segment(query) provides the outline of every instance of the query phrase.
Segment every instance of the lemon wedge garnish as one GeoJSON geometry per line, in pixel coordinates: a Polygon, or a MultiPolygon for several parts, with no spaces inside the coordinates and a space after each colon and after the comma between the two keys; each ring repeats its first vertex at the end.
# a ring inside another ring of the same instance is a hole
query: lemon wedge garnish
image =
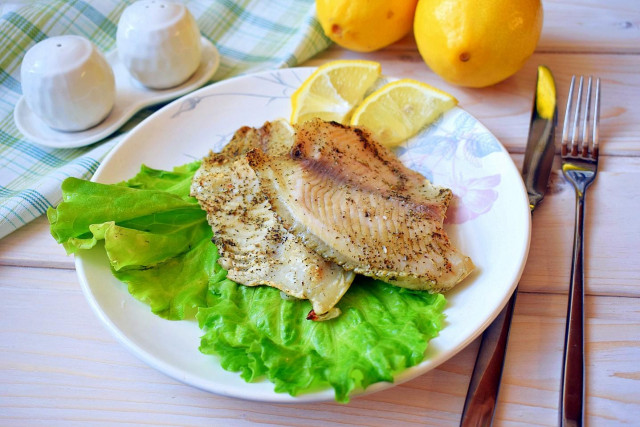
{"type": "Polygon", "coordinates": [[[367,128],[380,143],[388,147],[394,147],[416,134],[422,129],[434,121],[446,111],[457,105],[457,99],[451,95],[422,82],[410,79],[403,79],[386,84],[366,97],[353,113],[350,124],[367,128]]]}
{"type": "Polygon", "coordinates": [[[368,88],[373,85],[380,75],[381,71],[381,65],[375,61],[355,60],[339,60],[327,63],[321,66],[307,78],[291,97],[292,112],[291,119],[292,124],[301,123],[312,118],[317,117],[327,121],[335,121],[340,123],[347,124],[354,107],[361,102],[368,88]]]}

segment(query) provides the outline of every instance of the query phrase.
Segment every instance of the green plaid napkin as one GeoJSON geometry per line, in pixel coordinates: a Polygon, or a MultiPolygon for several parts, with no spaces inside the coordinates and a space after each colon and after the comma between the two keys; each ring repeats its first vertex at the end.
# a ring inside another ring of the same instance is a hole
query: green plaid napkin
{"type": "MultiPolygon", "coordinates": [[[[30,47],[47,37],[66,34],[74,34],[88,37],[105,53],[114,48],[117,23],[122,12],[130,2],[110,0],[90,1],[35,1],[6,4],[1,11],[0,22],[0,238],[45,213],[48,207],[56,205],[61,199],[60,184],[65,178],[71,176],[87,178],[94,173],[100,162],[126,131],[150,114],[149,110],[140,113],[115,135],[87,147],[75,149],[53,149],[31,144],[18,132],[13,119],[13,110],[21,95],[20,66],[23,56],[30,47]]],[[[213,81],[265,69],[295,66],[328,47],[330,42],[324,35],[315,17],[314,0],[209,0],[184,1],[196,19],[202,34],[215,44],[221,55],[220,67],[214,76],[213,81]]]]}

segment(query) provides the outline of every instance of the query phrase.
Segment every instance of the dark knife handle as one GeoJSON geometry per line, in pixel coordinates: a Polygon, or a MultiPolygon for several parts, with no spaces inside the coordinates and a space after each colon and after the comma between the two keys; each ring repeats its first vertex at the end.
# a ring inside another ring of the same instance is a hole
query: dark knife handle
{"type": "Polygon", "coordinates": [[[489,426],[492,424],[499,390],[510,328],[517,292],[517,288],[506,305],[489,327],[484,331],[470,383],[460,423],[461,427],[489,426]]]}

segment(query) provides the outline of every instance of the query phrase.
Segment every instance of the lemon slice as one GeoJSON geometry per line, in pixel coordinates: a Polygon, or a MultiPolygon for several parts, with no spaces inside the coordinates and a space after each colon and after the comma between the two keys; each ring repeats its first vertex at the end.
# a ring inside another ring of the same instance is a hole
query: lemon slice
{"type": "Polygon", "coordinates": [[[340,60],[327,63],[319,67],[312,75],[307,78],[291,97],[292,112],[291,123],[301,123],[314,117],[318,117],[324,120],[347,124],[354,107],[361,102],[367,90],[377,79],[381,72],[381,65],[375,61],[355,60],[340,60]]]}
{"type": "Polygon", "coordinates": [[[410,79],[403,79],[386,84],[366,97],[354,112],[350,124],[367,128],[380,143],[388,147],[394,147],[416,134],[423,128],[431,123],[446,111],[457,105],[458,100],[449,94],[424,83],[410,79]]]}

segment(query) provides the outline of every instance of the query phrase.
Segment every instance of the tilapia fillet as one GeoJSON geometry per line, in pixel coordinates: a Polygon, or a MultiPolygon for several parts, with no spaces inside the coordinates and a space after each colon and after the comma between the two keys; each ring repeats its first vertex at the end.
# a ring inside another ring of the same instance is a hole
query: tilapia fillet
{"type": "Polygon", "coordinates": [[[373,140],[368,132],[334,123],[312,120],[296,128],[296,138],[289,157],[272,157],[259,150],[249,151],[246,155],[248,163],[258,176],[261,188],[287,229],[301,238],[308,247],[349,270],[403,287],[439,292],[448,290],[465,278],[474,269],[471,259],[458,251],[449,240],[443,226],[446,210],[452,195],[450,190],[433,186],[426,178],[404,166],[390,151],[373,140]]]}
{"type": "Polygon", "coordinates": [[[258,128],[244,126],[238,129],[234,134],[232,138],[223,148],[219,153],[211,153],[202,160],[212,166],[222,164],[236,159],[253,149],[259,149],[271,156],[288,156],[294,141],[294,130],[288,122],[282,119],[269,122],[265,122],[262,127],[258,128]]]}
{"type": "Polygon", "coordinates": [[[201,206],[207,213],[207,219],[213,230],[213,239],[219,251],[219,264],[228,271],[227,278],[248,286],[265,285],[274,287],[293,297],[310,300],[314,313],[321,316],[331,311],[349,287],[355,276],[354,272],[348,272],[335,263],[326,260],[303,244],[301,240],[283,227],[266,196],[262,192],[258,178],[244,155],[247,150],[258,149],[274,155],[288,153],[293,140],[292,130],[286,122],[274,122],[257,129],[244,127],[239,130],[221,153],[212,153],[204,159],[192,182],[191,194],[197,198],[201,206]]]}

